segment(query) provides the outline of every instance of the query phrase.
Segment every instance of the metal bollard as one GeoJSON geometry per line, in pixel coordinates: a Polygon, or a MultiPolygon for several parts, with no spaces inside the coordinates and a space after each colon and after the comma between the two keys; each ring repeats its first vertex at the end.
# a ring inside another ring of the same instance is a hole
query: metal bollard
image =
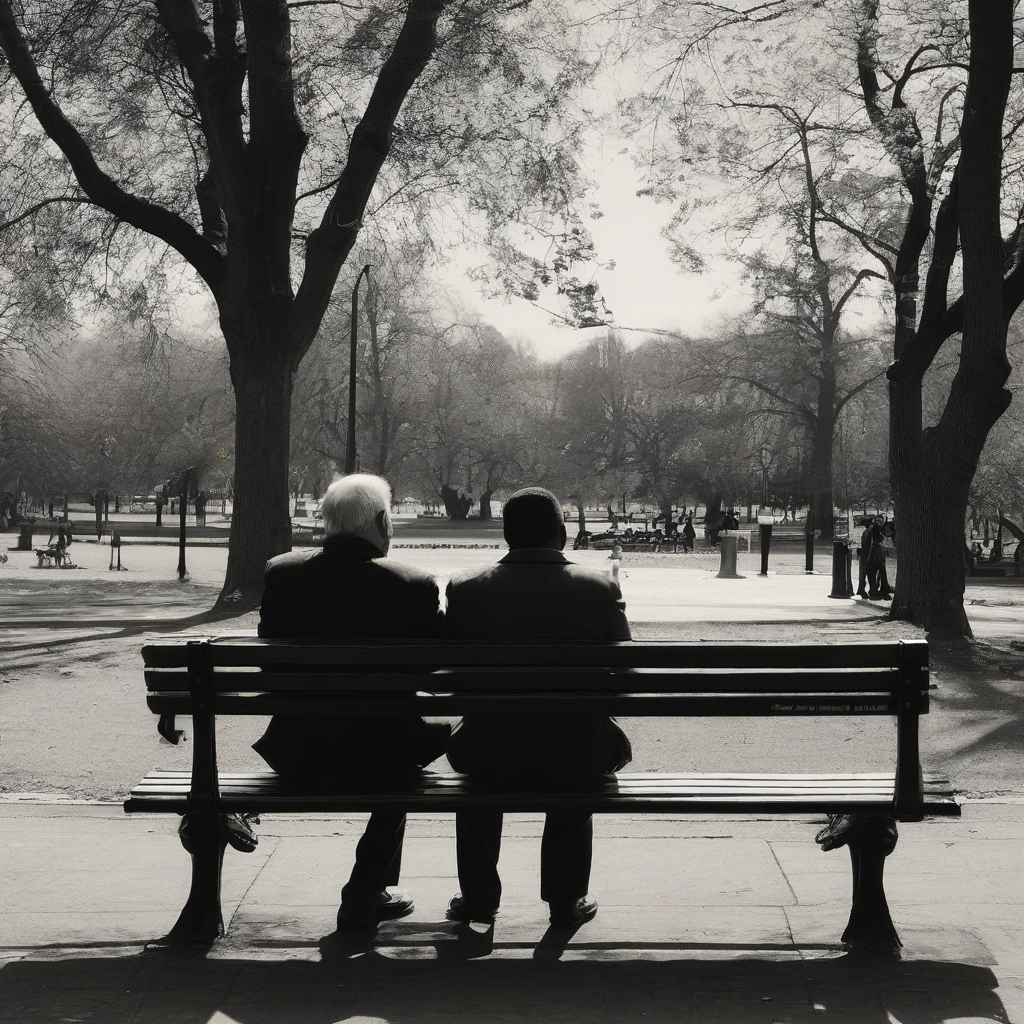
{"type": "Polygon", "coordinates": [[[833,544],[832,575],[832,590],[828,598],[847,598],[852,596],[852,589],[848,589],[849,563],[849,552],[847,542],[840,540],[835,540],[833,544]]]}
{"type": "Polygon", "coordinates": [[[760,537],[761,559],[761,567],[759,575],[766,577],[768,574],[768,563],[772,532],[772,524],[761,523],[759,527],[760,537]]]}
{"type": "Polygon", "coordinates": [[[737,556],[737,537],[724,532],[720,539],[721,550],[720,569],[716,578],[734,579],[743,578],[736,572],[737,556]]]}

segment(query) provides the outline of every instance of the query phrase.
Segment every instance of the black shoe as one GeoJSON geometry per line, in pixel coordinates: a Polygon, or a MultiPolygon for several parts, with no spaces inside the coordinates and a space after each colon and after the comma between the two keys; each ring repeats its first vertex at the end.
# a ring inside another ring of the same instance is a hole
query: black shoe
{"type": "Polygon", "coordinates": [[[498,908],[479,908],[470,906],[461,894],[457,894],[451,899],[445,916],[449,920],[461,922],[474,921],[479,922],[493,922],[497,914],[498,908]]]}
{"type": "Polygon", "coordinates": [[[404,917],[414,910],[414,902],[409,896],[401,892],[390,893],[385,890],[364,896],[350,897],[344,899],[337,915],[337,931],[355,931],[371,927],[383,920],[404,917]]]}
{"type": "Polygon", "coordinates": [[[550,905],[550,921],[551,925],[565,926],[578,925],[592,920],[596,915],[598,908],[597,901],[589,896],[585,896],[572,901],[552,903],[550,905]]]}

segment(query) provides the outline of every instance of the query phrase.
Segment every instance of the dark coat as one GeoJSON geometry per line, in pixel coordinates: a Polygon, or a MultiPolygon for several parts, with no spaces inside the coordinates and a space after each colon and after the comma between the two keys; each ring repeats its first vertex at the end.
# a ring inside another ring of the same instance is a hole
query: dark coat
{"type": "MultiPolygon", "coordinates": [[[[610,641],[631,639],[619,585],[601,574],[569,562],[561,552],[550,549],[515,549],[494,565],[456,573],[448,584],[445,628],[449,636],[461,639],[497,639],[610,641]]],[[[453,733],[447,753],[454,769],[497,784],[522,781],[570,783],[619,769],[632,758],[628,740],[612,719],[598,715],[468,715],[453,733]]]]}
{"type": "MultiPolygon", "coordinates": [[[[428,572],[387,559],[378,548],[359,537],[330,536],[321,550],[285,553],[267,562],[258,635],[265,638],[356,639],[434,639],[440,637],[442,620],[437,583],[428,572]]],[[[333,785],[362,778],[401,779],[441,754],[444,741],[417,716],[367,717],[275,716],[254,749],[276,770],[287,777],[333,785]]]]}

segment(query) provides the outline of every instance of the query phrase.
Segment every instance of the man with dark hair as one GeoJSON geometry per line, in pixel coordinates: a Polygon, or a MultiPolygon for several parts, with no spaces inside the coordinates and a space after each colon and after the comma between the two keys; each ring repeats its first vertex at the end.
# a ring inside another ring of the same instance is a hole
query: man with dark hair
{"type": "MultiPolygon", "coordinates": [[[[357,639],[431,639],[440,637],[442,620],[437,583],[428,572],[386,559],[392,535],[390,487],[384,479],[367,474],[353,474],[331,484],[321,505],[326,534],[323,549],[280,554],[267,563],[258,634],[266,638],[357,639]]],[[[451,728],[445,723],[428,722],[418,716],[350,717],[274,715],[265,734],[252,746],[267,763],[285,778],[328,790],[403,785],[443,752],[451,728]]],[[[338,930],[359,930],[384,919],[405,916],[413,910],[413,901],[402,893],[386,891],[398,883],[406,819],[403,811],[374,812],[357,847],[354,868],[344,889],[337,920],[338,930]]]]}
{"type": "MultiPolygon", "coordinates": [[[[504,535],[511,551],[496,564],[455,574],[447,588],[446,632],[459,639],[492,639],[613,641],[631,639],[619,586],[604,575],[571,563],[561,554],[567,537],[558,500],[550,491],[528,487],[513,494],[504,506],[504,535]]],[[[453,768],[494,787],[563,788],[586,784],[608,772],[617,771],[631,759],[630,743],[618,725],[603,715],[467,715],[453,733],[447,751],[453,768]]],[[[549,812],[546,817],[541,849],[541,898],[549,903],[552,924],[580,924],[596,915],[597,903],[588,896],[592,851],[592,815],[586,812],[549,812]]],[[[502,812],[481,811],[456,814],[458,864],[461,893],[451,901],[447,917],[459,921],[492,919],[500,904],[501,884],[497,869],[502,829],[502,812]]]]}

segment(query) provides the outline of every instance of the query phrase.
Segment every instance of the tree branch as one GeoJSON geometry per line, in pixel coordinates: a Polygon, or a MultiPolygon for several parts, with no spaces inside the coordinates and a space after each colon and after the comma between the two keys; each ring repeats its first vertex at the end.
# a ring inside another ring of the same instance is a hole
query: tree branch
{"type": "Polygon", "coordinates": [[[883,368],[861,382],[853,388],[842,397],[837,400],[834,412],[837,417],[847,403],[877,380],[886,375],[887,368],[883,368]]]}
{"type": "Polygon", "coordinates": [[[833,211],[823,206],[820,213],[821,219],[838,227],[856,239],[866,251],[883,265],[890,280],[894,274],[894,264],[885,254],[894,257],[899,253],[897,248],[881,239],[873,238],[864,231],[847,222],[833,211]]]}
{"type": "Polygon", "coordinates": [[[881,274],[876,271],[866,268],[859,271],[854,280],[835,304],[833,311],[833,316],[838,317],[841,313],[843,308],[847,302],[852,296],[863,281],[868,278],[885,279],[881,274]]]}
{"type": "Polygon", "coordinates": [[[246,55],[236,46],[237,12],[234,0],[217,0],[214,9],[214,41],[210,39],[194,0],[155,0],[161,21],[172,39],[180,61],[191,82],[210,165],[200,179],[203,193],[199,199],[205,223],[218,220],[210,206],[215,197],[229,222],[236,218],[237,210],[232,207],[231,199],[247,176],[242,118],[242,91],[246,70],[246,55]]]}
{"type": "Polygon", "coordinates": [[[409,92],[434,54],[437,46],[436,24],[449,0],[408,0],[405,20],[391,53],[383,65],[363,116],[353,132],[347,160],[336,189],[319,225],[307,238],[305,271],[295,299],[293,335],[296,358],[300,358],[311,344],[330,297],[338,273],[354,243],[372,190],[391,148],[395,121],[409,92]]]}
{"type": "Polygon", "coordinates": [[[164,241],[182,255],[196,270],[212,290],[216,291],[223,275],[224,263],[219,253],[183,218],[161,206],[126,192],[100,169],[88,144],[67,118],[43,82],[25,39],[17,23],[9,0],[0,0],[0,45],[44,132],[59,147],[71,166],[79,185],[91,201],[125,222],[164,241]]]}
{"type": "Polygon", "coordinates": [[[0,231],[7,229],[30,217],[43,208],[56,203],[65,203],[95,205],[92,200],[86,197],[61,196],[45,199],[35,204],[19,215],[6,222],[0,224],[0,231]]]}

